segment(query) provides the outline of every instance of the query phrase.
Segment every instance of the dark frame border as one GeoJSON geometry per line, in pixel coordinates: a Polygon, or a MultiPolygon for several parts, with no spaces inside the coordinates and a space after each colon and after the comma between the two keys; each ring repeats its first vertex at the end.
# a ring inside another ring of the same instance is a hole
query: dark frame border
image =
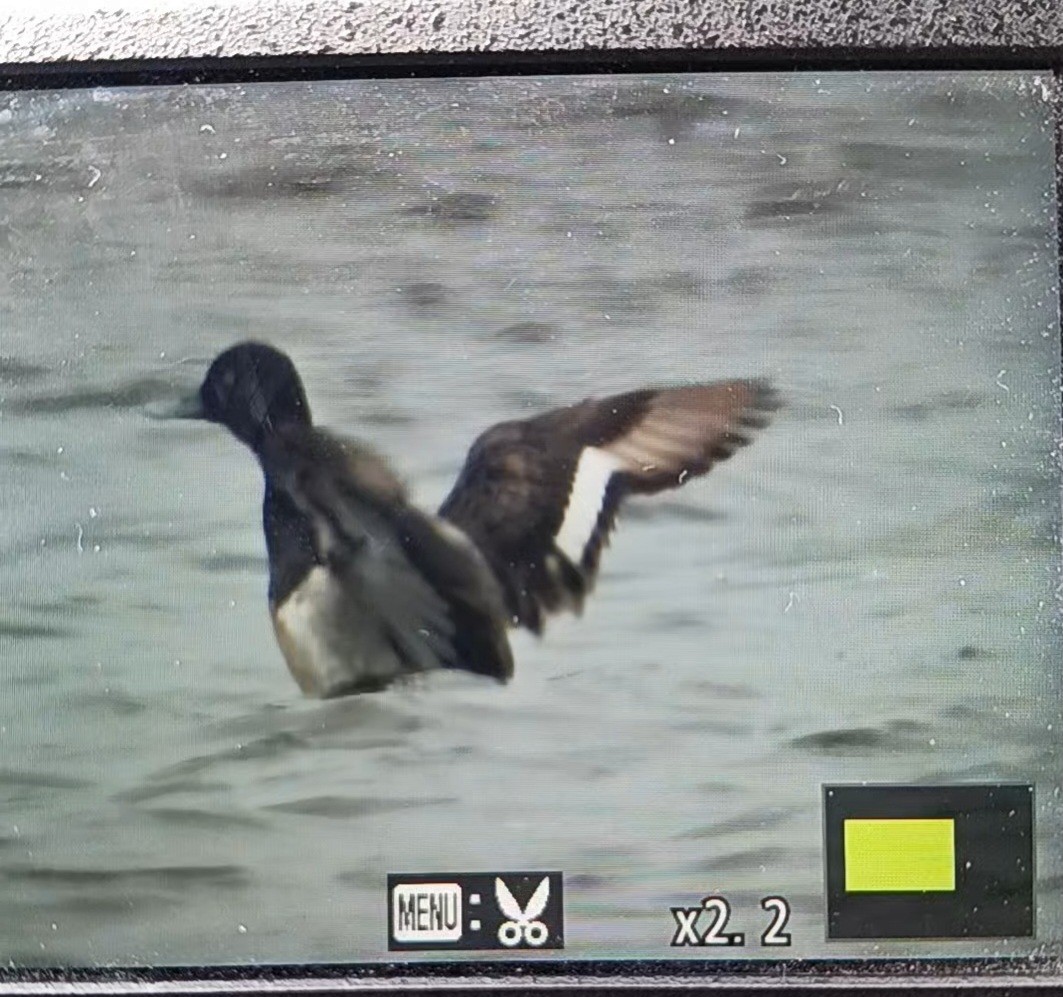
{"type": "Polygon", "coordinates": [[[693,50],[686,48],[630,50],[515,50],[423,53],[363,53],[334,55],[224,56],[213,58],[96,60],[77,63],[56,62],[0,63],[0,89],[62,89],[91,86],[123,86],[304,81],[333,79],[522,76],[536,75],[703,72],[854,71],[963,71],[1030,70],[1063,75],[1063,46],[900,47],[892,50],[835,46],[810,48],[762,47],[693,50]]]}
{"type": "MultiPolygon", "coordinates": [[[[888,70],[1039,70],[1052,74],[1051,98],[1056,122],[1056,192],[1059,244],[1063,249],[1063,12],[1056,10],[1058,30],[1042,44],[1010,44],[1003,17],[1011,8],[1002,0],[1003,15],[991,16],[962,44],[924,44],[921,39],[940,36],[922,25],[948,13],[947,5],[914,12],[900,0],[858,0],[845,13],[825,0],[805,0],[775,15],[796,32],[815,19],[834,25],[832,44],[756,44],[751,29],[737,43],[703,35],[702,47],[623,47],[632,39],[613,32],[617,47],[537,48],[496,47],[493,40],[476,52],[471,45],[425,50],[323,54],[295,50],[285,55],[233,55],[67,61],[51,58],[45,41],[40,60],[0,63],[0,90],[109,86],[238,83],[386,77],[500,76],[590,73],[888,70]],[[902,8],[908,13],[876,42],[852,45],[845,36],[861,10],[902,8]]],[[[897,991],[917,986],[922,993],[951,993],[958,987],[996,993],[1030,989],[1059,991],[1063,984],[1063,960],[1052,957],[935,959],[697,960],[571,960],[403,962],[258,966],[0,970],[0,994],[73,992],[118,993],[323,993],[366,988],[411,991],[504,989],[519,992],[548,988],[606,992],[621,987],[643,991],[710,987],[717,993],[784,988],[791,993],[897,991]]],[[[1053,16],[1054,0],[1027,0],[1013,16],[1021,28],[1053,16]]],[[[650,5],[649,0],[629,0],[628,19],[650,5]]],[[[586,0],[589,10],[609,5],[611,0],[586,0]]],[[[535,13],[545,20],[549,3],[535,13]]],[[[143,52],[155,48],[145,35],[143,52]]],[[[752,0],[747,0],[746,18],[752,17],[752,0]]]]}

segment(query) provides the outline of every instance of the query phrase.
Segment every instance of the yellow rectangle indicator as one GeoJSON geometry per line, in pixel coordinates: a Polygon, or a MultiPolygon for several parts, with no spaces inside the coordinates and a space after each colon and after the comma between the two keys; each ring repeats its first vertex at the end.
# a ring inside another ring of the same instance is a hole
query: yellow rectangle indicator
{"type": "Polygon", "coordinates": [[[956,890],[955,861],[955,824],[953,819],[844,819],[845,892],[947,892],[956,890]]]}

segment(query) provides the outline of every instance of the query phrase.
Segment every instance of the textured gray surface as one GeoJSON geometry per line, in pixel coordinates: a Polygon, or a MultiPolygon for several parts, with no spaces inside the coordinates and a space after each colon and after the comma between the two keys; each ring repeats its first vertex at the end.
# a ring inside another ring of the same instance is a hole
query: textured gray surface
{"type": "Polygon", "coordinates": [[[185,0],[161,0],[155,12],[100,11],[66,15],[0,14],[0,63],[33,63],[121,59],[267,55],[594,49],[804,47],[922,48],[951,45],[994,47],[1063,47],[1063,7],[1055,0],[833,0],[656,0],[508,0],[366,0],[228,0],[206,5],[185,0]]]}

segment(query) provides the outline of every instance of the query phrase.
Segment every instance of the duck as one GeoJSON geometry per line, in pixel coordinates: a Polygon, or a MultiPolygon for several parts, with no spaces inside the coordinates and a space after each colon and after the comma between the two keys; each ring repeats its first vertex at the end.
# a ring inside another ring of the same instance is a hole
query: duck
{"type": "Polygon", "coordinates": [[[367,444],[315,426],[304,385],[290,357],[270,344],[247,340],[224,350],[212,361],[199,388],[171,414],[220,424],[256,456],[264,476],[262,520],[269,569],[268,601],[276,642],[296,683],[305,695],[322,699],[378,691],[403,678],[438,669],[460,669],[505,684],[515,672],[509,631],[519,627],[541,636],[549,616],[565,611],[580,613],[598,578],[600,560],[626,499],[682,487],[751,442],[779,406],[778,394],[765,379],[737,379],[671,387],[645,387],[491,425],[474,441],[451,490],[435,514],[419,509],[388,462],[367,444]]]}

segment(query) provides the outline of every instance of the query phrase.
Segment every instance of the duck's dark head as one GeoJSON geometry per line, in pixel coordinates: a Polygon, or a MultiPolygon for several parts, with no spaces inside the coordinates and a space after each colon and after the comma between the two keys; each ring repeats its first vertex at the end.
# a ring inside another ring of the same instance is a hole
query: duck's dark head
{"type": "Polygon", "coordinates": [[[187,417],[201,418],[224,425],[240,440],[256,451],[265,437],[281,428],[290,425],[310,425],[310,410],[299,375],[288,356],[269,345],[255,342],[244,342],[227,349],[216,357],[209,368],[198,393],[182,413],[187,417]]]}

